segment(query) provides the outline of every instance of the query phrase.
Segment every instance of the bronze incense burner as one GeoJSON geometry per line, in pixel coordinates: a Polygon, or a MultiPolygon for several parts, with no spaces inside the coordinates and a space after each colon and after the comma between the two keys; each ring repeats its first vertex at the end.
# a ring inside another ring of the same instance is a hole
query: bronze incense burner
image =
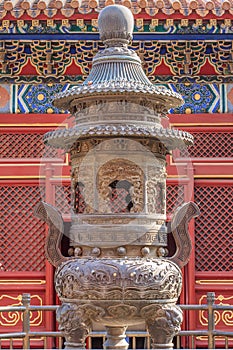
{"type": "Polygon", "coordinates": [[[130,10],[120,5],[111,5],[101,11],[98,22],[101,40],[105,43],[105,49],[96,54],[90,74],[84,83],[56,96],[54,103],[57,107],[70,110],[77,124],[71,129],[55,131],[45,134],[45,142],[53,147],[64,148],[70,155],[72,172],[71,176],[72,220],[70,235],[70,243],[73,248],[73,255],[69,258],[62,256],[59,246],[63,232],[63,220],[61,214],[52,206],[42,202],[36,207],[36,215],[48,223],[50,229],[46,244],[47,259],[56,267],[55,288],[62,303],[56,316],[66,340],[66,349],[85,349],[85,339],[95,322],[102,324],[107,330],[107,340],[104,345],[104,349],[128,349],[128,344],[125,339],[125,331],[128,326],[145,323],[151,336],[153,349],[173,349],[172,340],[179,330],[182,319],[182,312],[176,303],[181,291],[182,283],[181,269],[188,261],[191,250],[191,244],[188,232],[188,221],[198,215],[198,207],[193,203],[187,203],[180,207],[173,216],[171,225],[177,248],[173,257],[166,258],[167,235],[166,228],[166,157],[173,149],[192,144],[193,140],[191,135],[182,131],[163,128],[161,121],[171,107],[176,107],[182,103],[182,96],[164,87],[155,87],[148,79],[143,71],[140,59],[134,51],[127,48],[132,36],[134,21],[130,10]]]}

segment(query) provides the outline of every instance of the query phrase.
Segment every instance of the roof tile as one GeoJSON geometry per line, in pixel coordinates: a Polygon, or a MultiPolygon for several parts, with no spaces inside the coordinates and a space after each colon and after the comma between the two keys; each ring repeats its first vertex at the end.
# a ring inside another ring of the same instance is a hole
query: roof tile
{"type": "Polygon", "coordinates": [[[27,14],[28,16],[33,18],[37,17],[41,14],[44,14],[50,18],[56,15],[60,11],[64,16],[69,17],[76,13],[85,14],[93,12],[97,14],[105,6],[116,3],[117,4],[122,4],[130,8],[134,15],[140,13],[145,10],[146,13],[151,16],[155,16],[159,12],[169,16],[177,11],[178,12],[185,16],[189,16],[192,12],[203,17],[210,13],[220,17],[226,13],[233,14],[233,0],[36,0],[32,1],[26,0],[14,0],[8,1],[0,0],[0,18],[4,18],[9,13],[16,18],[20,18],[23,14],[27,14]]]}

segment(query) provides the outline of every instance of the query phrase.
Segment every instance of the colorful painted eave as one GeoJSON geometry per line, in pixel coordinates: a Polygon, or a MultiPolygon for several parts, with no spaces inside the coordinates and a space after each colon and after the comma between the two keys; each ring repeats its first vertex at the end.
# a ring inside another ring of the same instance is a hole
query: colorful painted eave
{"type": "Polygon", "coordinates": [[[33,19],[45,16],[48,18],[53,18],[61,16],[67,18],[77,15],[91,14],[96,17],[101,9],[108,5],[115,4],[121,4],[131,9],[132,12],[135,16],[140,15],[143,17],[152,17],[156,15],[163,14],[166,16],[176,15],[180,15],[185,17],[194,15],[195,16],[205,17],[209,15],[219,18],[227,15],[230,17],[233,13],[233,0],[38,0],[11,0],[13,1],[0,0],[0,19],[10,19],[12,18],[19,19],[26,16],[33,19]]]}
{"type": "Polygon", "coordinates": [[[104,46],[99,40],[97,17],[100,10],[106,6],[115,2],[131,8],[135,18],[134,39],[130,47],[137,52],[142,61],[144,70],[152,83],[167,84],[193,83],[200,84],[228,84],[233,82],[233,0],[52,0],[20,0],[7,1],[0,0],[0,82],[6,84],[80,84],[90,72],[92,56],[104,46]]]}

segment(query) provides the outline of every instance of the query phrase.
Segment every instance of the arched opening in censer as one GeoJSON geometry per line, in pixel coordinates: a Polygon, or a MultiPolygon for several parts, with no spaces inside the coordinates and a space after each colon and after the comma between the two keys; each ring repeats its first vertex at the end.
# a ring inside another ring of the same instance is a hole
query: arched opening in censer
{"type": "Polygon", "coordinates": [[[144,209],[144,198],[145,184],[144,173],[140,166],[130,160],[118,158],[107,161],[99,169],[97,177],[97,187],[99,194],[99,209],[101,213],[141,213],[144,209]]]}

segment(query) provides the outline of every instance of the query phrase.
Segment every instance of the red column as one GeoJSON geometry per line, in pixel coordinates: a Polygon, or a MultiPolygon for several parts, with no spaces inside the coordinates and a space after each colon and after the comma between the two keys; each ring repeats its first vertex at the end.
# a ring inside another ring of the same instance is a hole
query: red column
{"type": "MultiPolygon", "coordinates": [[[[46,281],[46,286],[45,299],[46,305],[53,305],[55,300],[54,289],[54,269],[52,265],[46,260],[46,277],[45,275],[46,281]]],[[[54,205],[55,200],[54,195],[53,187],[51,181],[53,174],[54,171],[51,163],[46,163],[45,168],[45,199],[46,203],[54,205]]],[[[55,320],[54,313],[47,311],[46,313],[45,311],[46,330],[49,331],[55,330],[55,320]]],[[[54,344],[54,339],[49,338],[47,342],[47,347],[49,348],[53,348],[54,344]]],[[[47,229],[48,231],[48,226],[47,229]]]]}

